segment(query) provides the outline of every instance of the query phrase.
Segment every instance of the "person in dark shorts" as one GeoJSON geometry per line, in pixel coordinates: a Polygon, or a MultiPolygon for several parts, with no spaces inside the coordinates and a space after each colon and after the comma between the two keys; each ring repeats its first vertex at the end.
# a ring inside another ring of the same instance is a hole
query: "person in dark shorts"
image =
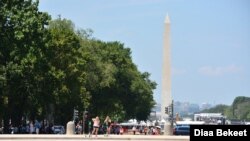
{"type": "Polygon", "coordinates": [[[107,116],[104,122],[104,127],[106,130],[106,135],[107,137],[110,133],[111,127],[111,120],[109,116],[107,116]]]}
{"type": "Polygon", "coordinates": [[[97,138],[97,136],[100,124],[100,120],[98,116],[97,117],[92,119],[94,123],[93,125],[93,129],[92,134],[95,134],[97,138]]]}

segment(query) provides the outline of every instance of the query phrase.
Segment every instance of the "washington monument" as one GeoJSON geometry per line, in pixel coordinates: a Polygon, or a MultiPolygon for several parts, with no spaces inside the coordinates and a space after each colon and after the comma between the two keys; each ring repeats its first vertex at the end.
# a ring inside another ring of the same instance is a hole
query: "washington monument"
{"type": "Polygon", "coordinates": [[[161,99],[162,97],[161,110],[161,118],[164,119],[168,118],[169,116],[169,115],[165,113],[165,107],[166,107],[170,106],[172,101],[171,90],[171,65],[170,48],[170,20],[168,15],[167,15],[164,22],[164,26],[163,43],[163,60],[162,85],[162,92],[161,99]]]}

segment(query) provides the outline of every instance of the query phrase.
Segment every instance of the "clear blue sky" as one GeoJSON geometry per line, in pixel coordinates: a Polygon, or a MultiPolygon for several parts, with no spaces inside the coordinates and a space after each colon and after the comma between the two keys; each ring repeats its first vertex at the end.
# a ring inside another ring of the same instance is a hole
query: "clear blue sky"
{"type": "Polygon", "coordinates": [[[164,20],[167,13],[169,14],[171,22],[171,49],[172,71],[172,95],[175,101],[187,102],[200,104],[204,102],[212,104],[231,104],[236,96],[250,96],[250,0],[63,0],[40,0],[40,10],[48,12],[54,19],[58,16],[72,20],[77,27],[85,29],[90,28],[94,30],[93,36],[104,41],[119,41],[125,44],[125,46],[131,48],[133,61],[141,72],[148,71],[151,75],[151,79],[158,83],[157,89],[154,92],[154,97],[157,102],[161,102],[162,51],[163,49],[163,36],[164,20]]]}

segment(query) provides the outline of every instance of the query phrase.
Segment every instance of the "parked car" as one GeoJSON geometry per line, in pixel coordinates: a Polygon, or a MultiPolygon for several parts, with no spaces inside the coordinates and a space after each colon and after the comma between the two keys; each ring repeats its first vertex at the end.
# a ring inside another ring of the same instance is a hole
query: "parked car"
{"type": "Polygon", "coordinates": [[[52,127],[52,130],[54,134],[65,134],[65,130],[64,126],[60,125],[56,125],[52,127]]]}
{"type": "Polygon", "coordinates": [[[173,134],[176,135],[189,135],[190,133],[190,126],[188,125],[176,125],[176,126],[173,130],[173,134]]]}

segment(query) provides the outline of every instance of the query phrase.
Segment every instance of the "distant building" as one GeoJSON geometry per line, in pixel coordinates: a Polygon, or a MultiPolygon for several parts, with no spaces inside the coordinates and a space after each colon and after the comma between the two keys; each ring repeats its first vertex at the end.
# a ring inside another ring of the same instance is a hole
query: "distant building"
{"type": "Polygon", "coordinates": [[[181,102],[177,101],[175,102],[174,103],[174,111],[175,115],[177,113],[179,113],[179,116],[188,115],[195,113],[200,111],[200,108],[198,104],[194,104],[187,102],[181,102]]]}
{"type": "Polygon", "coordinates": [[[201,111],[207,109],[211,108],[213,106],[211,104],[207,103],[202,103],[200,107],[200,109],[201,111]]]}
{"type": "MultiPolygon", "coordinates": [[[[198,104],[195,104],[187,102],[180,102],[178,101],[174,102],[174,114],[175,116],[177,112],[180,118],[184,115],[194,115],[192,114],[196,113],[200,111],[200,108],[198,104]]],[[[157,104],[152,108],[151,113],[148,119],[151,120],[157,120],[161,119],[161,104],[157,104]]]]}
{"type": "Polygon", "coordinates": [[[159,120],[161,117],[161,104],[156,104],[151,111],[150,116],[147,118],[152,121],[157,120],[159,120]]]}
{"type": "Polygon", "coordinates": [[[221,113],[196,113],[198,114],[194,114],[194,121],[203,121],[207,124],[225,124],[225,116],[221,113]]]}

